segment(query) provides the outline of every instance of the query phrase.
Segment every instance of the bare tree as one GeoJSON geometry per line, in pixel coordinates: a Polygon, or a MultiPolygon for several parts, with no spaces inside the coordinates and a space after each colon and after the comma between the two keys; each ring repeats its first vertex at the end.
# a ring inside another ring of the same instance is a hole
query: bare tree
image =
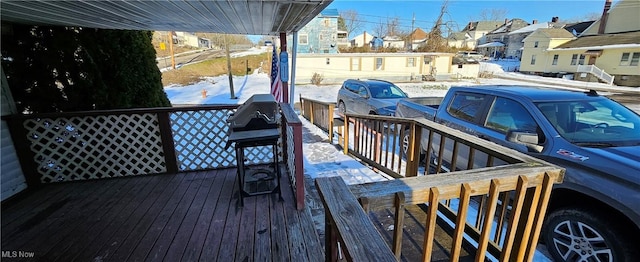
{"type": "Polygon", "coordinates": [[[219,34],[221,33],[199,33],[198,36],[206,38],[210,40],[213,45],[219,47],[223,47],[227,44],[233,45],[238,44],[252,44],[251,40],[249,39],[247,35],[219,34]]]}
{"type": "Polygon", "coordinates": [[[380,18],[380,21],[376,24],[373,27],[373,31],[375,35],[375,36],[380,37],[384,37],[382,36],[386,35],[386,24],[380,18]]]}
{"type": "Polygon", "coordinates": [[[399,28],[400,24],[398,16],[393,18],[387,18],[386,33],[388,35],[392,35],[394,36],[399,34],[400,32],[399,28]]]}
{"type": "Polygon", "coordinates": [[[590,12],[592,13],[588,13],[581,16],[573,17],[572,18],[564,19],[561,16],[560,19],[560,23],[571,23],[587,21],[594,21],[600,19],[602,14],[600,13],[594,12],[590,12]]]}
{"type": "Polygon", "coordinates": [[[340,12],[340,15],[344,20],[345,25],[347,33],[349,38],[353,32],[360,30],[363,26],[363,22],[360,17],[358,12],[355,10],[346,10],[342,12],[340,12]]]}
{"type": "Polygon", "coordinates": [[[471,16],[469,17],[470,21],[501,21],[507,18],[508,10],[504,9],[499,9],[493,8],[495,9],[482,9],[478,15],[478,17],[471,16]]]}
{"type": "Polygon", "coordinates": [[[442,32],[442,28],[441,28],[444,24],[443,20],[443,16],[447,13],[448,0],[444,0],[441,8],[440,13],[437,19],[434,24],[434,26],[428,34],[428,42],[426,47],[426,51],[431,52],[435,52],[442,51],[442,49],[446,48],[446,44],[443,37],[442,32]]]}

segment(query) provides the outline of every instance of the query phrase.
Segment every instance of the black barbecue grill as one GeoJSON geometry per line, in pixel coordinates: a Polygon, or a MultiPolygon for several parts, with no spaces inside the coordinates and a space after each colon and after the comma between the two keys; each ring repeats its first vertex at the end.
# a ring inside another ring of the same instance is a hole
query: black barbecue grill
{"type": "Polygon", "coordinates": [[[230,124],[227,145],[227,149],[232,142],[235,146],[239,184],[240,205],[243,206],[243,197],[277,192],[282,200],[279,179],[280,181],[280,172],[278,162],[278,148],[277,143],[280,136],[280,132],[278,127],[279,121],[279,109],[278,104],[272,94],[255,94],[242,105],[231,115],[227,121],[230,124]],[[251,147],[259,147],[260,146],[271,146],[273,157],[271,164],[254,166],[245,165],[245,160],[244,149],[251,147]]]}

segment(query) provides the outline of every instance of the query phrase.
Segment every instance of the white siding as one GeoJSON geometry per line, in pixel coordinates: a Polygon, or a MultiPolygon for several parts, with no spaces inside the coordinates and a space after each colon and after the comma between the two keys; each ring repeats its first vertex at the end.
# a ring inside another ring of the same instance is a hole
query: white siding
{"type": "Polygon", "coordinates": [[[476,69],[474,74],[472,67],[468,70],[458,70],[454,73],[452,70],[452,58],[454,54],[448,53],[342,53],[340,54],[299,54],[296,59],[296,83],[301,84],[305,84],[309,83],[313,75],[317,73],[323,76],[322,84],[338,84],[349,78],[373,78],[401,82],[420,80],[422,75],[429,75],[433,72],[435,78],[446,80],[458,73],[463,77],[476,78],[478,73],[476,69]],[[424,64],[424,56],[434,57],[430,65],[435,67],[436,69],[432,71],[430,66],[424,64]],[[375,68],[377,58],[383,59],[383,66],[379,69],[375,68]],[[409,66],[407,58],[415,58],[414,66],[409,66]],[[356,68],[354,68],[353,59],[357,59],[356,68]]]}
{"type": "MultiPolygon", "coordinates": [[[[2,120],[0,123],[0,146],[1,144],[0,153],[1,168],[0,171],[0,185],[1,191],[0,195],[2,201],[27,188],[26,182],[19,163],[6,121],[2,120]]],[[[2,73],[2,85],[1,108],[2,116],[11,114],[14,110],[9,102],[12,98],[9,92],[4,73],[2,73]]]]}

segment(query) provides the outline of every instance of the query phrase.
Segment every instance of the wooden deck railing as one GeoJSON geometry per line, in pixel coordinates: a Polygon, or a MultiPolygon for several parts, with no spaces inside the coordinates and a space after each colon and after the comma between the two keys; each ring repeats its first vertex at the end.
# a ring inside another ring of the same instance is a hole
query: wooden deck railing
{"type": "Polygon", "coordinates": [[[333,141],[333,133],[334,128],[340,126],[340,124],[336,123],[336,106],[335,102],[325,102],[306,98],[300,97],[301,113],[302,116],[313,124],[317,126],[322,130],[328,133],[330,141],[333,141]],[[332,132],[329,132],[330,129],[332,132]]]}
{"type": "MultiPolygon", "coordinates": [[[[233,147],[226,148],[228,129],[227,118],[239,105],[206,106],[142,109],[76,112],[49,114],[14,115],[5,117],[24,173],[29,187],[45,183],[164,173],[173,174],[180,172],[235,167],[236,161],[233,147]]],[[[292,181],[302,183],[302,161],[295,156],[301,153],[301,125],[290,104],[281,104],[282,112],[282,132],[279,152],[284,153],[277,159],[284,162],[290,174],[298,174],[298,178],[292,175],[292,181]]],[[[268,147],[245,148],[248,164],[268,164],[273,158],[272,150],[268,147]]],[[[304,186],[296,185],[298,189],[297,194],[304,196],[304,186]]],[[[305,201],[302,196],[299,200],[299,206],[305,201]]]]}
{"type": "Polygon", "coordinates": [[[422,252],[424,261],[429,261],[433,249],[436,220],[446,221],[450,226],[449,231],[454,241],[450,249],[451,261],[459,260],[462,248],[475,249],[475,260],[523,261],[532,259],[535,249],[553,184],[562,182],[564,169],[515,151],[430,121],[346,114],[343,147],[346,153],[353,155],[380,171],[399,179],[347,187],[340,178],[317,178],[316,184],[323,200],[326,214],[326,252],[328,261],[336,261],[339,245],[348,261],[391,261],[401,258],[404,208],[409,205],[420,205],[426,210],[427,219],[424,223],[425,232],[422,252]],[[393,242],[388,246],[373,226],[367,211],[381,208],[393,210],[395,221],[393,242]]]}

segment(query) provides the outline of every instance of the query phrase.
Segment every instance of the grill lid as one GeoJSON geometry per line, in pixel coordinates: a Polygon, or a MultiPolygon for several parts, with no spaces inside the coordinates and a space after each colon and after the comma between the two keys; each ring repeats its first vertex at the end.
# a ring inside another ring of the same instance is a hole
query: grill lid
{"type": "Polygon", "coordinates": [[[236,131],[242,131],[260,129],[273,128],[277,128],[277,117],[279,109],[278,104],[272,94],[256,94],[251,97],[242,105],[237,109],[235,113],[231,114],[227,121],[230,125],[231,130],[236,131]]]}

